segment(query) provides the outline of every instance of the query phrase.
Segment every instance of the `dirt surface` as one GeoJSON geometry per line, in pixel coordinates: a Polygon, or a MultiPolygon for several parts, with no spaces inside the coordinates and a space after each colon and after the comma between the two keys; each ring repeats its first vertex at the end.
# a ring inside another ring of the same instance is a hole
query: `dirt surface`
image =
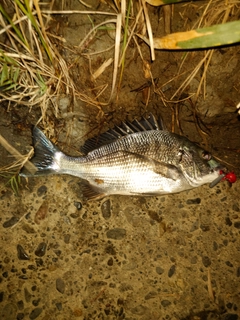
{"type": "MultiPolygon", "coordinates": [[[[0,319],[104,319],[153,320],[157,319],[182,320],[201,320],[210,319],[233,320],[240,319],[240,223],[239,180],[230,187],[226,181],[211,189],[207,186],[173,195],[154,197],[136,197],[112,196],[102,200],[83,203],[78,178],[66,176],[30,178],[27,184],[23,180],[17,197],[4,178],[1,182],[0,207],[0,250],[0,319]]],[[[156,60],[152,63],[148,46],[139,40],[143,61],[134,42],[129,43],[121,87],[111,103],[107,103],[111,92],[113,66],[108,67],[101,76],[94,81],[92,76],[105,60],[113,57],[113,50],[95,54],[115,44],[106,30],[101,30],[79,50],[79,45],[91,28],[104,20],[107,16],[95,15],[71,14],[66,15],[54,15],[50,30],[52,34],[64,38],[66,42],[56,42],[59,51],[66,61],[75,84],[77,93],[75,101],[65,95],[58,97],[59,113],[56,117],[49,107],[48,113],[50,137],[57,143],[60,149],[71,155],[78,155],[80,147],[87,137],[95,135],[125,120],[131,120],[150,113],[162,117],[168,128],[187,137],[210,151],[238,175],[240,174],[240,125],[235,106],[239,103],[240,77],[240,53],[239,46],[227,47],[214,51],[207,73],[205,100],[202,89],[197,104],[193,98],[184,100],[197,90],[203,71],[199,72],[182,93],[173,98],[179,103],[169,102],[186,77],[205,55],[207,51],[178,52],[156,51],[156,60]],[[134,90],[150,82],[145,72],[148,68],[156,82],[144,91],[134,90]],[[96,106],[81,100],[81,93],[107,105],[96,106]],[[149,92],[148,104],[146,97],[149,92]]],[[[31,128],[40,118],[40,110],[36,108],[30,110],[23,106],[8,107],[7,103],[2,103],[0,110],[0,132],[19,152],[26,154],[31,148],[31,128]]],[[[192,28],[205,8],[206,1],[199,1],[193,4],[175,4],[170,26],[172,33],[192,28]]],[[[166,11],[148,6],[154,35],[159,36],[166,34],[166,11]]],[[[113,12],[111,3],[88,1],[93,10],[113,12]]],[[[87,10],[79,1],[69,1],[64,4],[67,10],[87,10]]],[[[0,166],[11,163],[12,159],[4,148],[0,147],[1,153],[0,166]]]]}

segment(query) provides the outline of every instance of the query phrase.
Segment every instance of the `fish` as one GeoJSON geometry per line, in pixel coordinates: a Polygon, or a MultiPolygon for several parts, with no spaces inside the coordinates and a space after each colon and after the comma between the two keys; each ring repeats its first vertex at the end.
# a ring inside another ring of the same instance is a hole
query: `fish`
{"type": "MultiPolygon", "coordinates": [[[[227,169],[222,165],[207,151],[183,136],[168,131],[161,119],[157,121],[153,114],[131,122],[125,122],[96,137],[87,140],[81,148],[82,156],[78,157],[68,156],[46,137],[44,133],[37,127],[33,128],[34,157],[30,160],[37,170],[33,176],[55,174],[65,174],[80,177],[83,196],[88,199],[100,199],[105,196],[117,194],[122,195],[155,196],[165,194],[179,193],[209,183],[211,188],[227,176],[227,169]]],[[[20,172],[20,176],[28,177],[33,175],[24,169],[20,172]]]]}

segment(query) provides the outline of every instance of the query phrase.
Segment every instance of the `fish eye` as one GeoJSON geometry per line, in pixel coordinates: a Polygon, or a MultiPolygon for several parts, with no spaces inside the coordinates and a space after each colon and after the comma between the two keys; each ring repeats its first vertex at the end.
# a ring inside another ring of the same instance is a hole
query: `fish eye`
{"type": "Polygon", "coordinates": [[[203,151],[202,154],[203,159],[208,160],[208,161],[211,160],[212,157],[210,153],[206,151],[203,151]]]}

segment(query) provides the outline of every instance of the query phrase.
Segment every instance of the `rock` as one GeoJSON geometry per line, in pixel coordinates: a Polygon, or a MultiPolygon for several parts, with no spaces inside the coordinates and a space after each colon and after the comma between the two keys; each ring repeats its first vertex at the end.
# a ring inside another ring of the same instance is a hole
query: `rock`
{"type": "Polygon", "coordinates": [[[160,267],[156,267],[156,271],[159,275],[163,274],[164,270],[164,269],[160,267]]]}
{"type": "Polygon", "coordinates": [[[45,242],[41,242],[38,246],[36,250],[35,251],[35,255],[39,257],[40,257],[44,256],[46,252],[47,244],[45,242]]]}
{"type": "Polygon", "coordinates": [[[169,278],[173,276],[175,272],[176,268],[176,266],[174,265],[172,265],[169,270],[168,272],[168,276],[169,278]]]}
{"type": "Polygon", "coordinates": [[[47,188],[44,184],[43,186],[39,187],[37,191],[37,195],[40,197],[46,194],[47,190],[47,188]]]}
{"type": "Polygon", "coordinates": [[[116,240],[120,240],[124,238],[126,235],[126,230],[121,228],[113,228],[115,229],[111,229],[106,232],[107,238],[116,240]]]}
{"type": "Polygon", "coordinates": [[[29,317],[31,320],[36,319],[42,312],[42,308],[38,308],[40,307],[33,309],[30,314],[29,317]]]}
{"type": "Polygon", "coordinates": [[[11,303],[6,304],[3,308],[0,314],[0,319],[13,320],[17,319],[16,318],[17,306],[11,303]]]}
{"type": "Polygon", "coordinates": [[[19,221],[19,218],[12,216],[14,217],[12,217],[8,220],[3,223],[3,227],[6,228],[12,227],[14,225],[19,221]]]}
{"type": "Polygon", "coordinates": [[[194,199],[187,199],[186,203],[190,205],[193,204],[200,204],[201,203],[201,199],[200,198],[196,198],[194,199]]]}
{"type": "Polygon", "coordinates": [[[202,257],[202,262],[205,267],[209,267],[211,264],[211,259],[210,261],[209,257],[205,256],[202,257]]]}
{"type": "Polygon", "coordinates": [[[17,251],[18,259],[21,260],[30,260],[29,255],[28,255],[20,244],[18,244],[17,247],[17,251]]]}
{"type": "Polygon", "coordinates": [[[104,201],[101,206],[101,210],[103,218],[106,220],[110,219],[111,215],[111,203],[109,199],[105,201],[104,201]]]}
{"type": "Polygon", "coordinates": [[[163,307],[167,307],[172,304],[171,303],[169,300],[168,300],[163,300],[162,299],[161,304],[163,307]]]}
{"type": "Polygon", "coordinates": [[[56,279],[56,288],[59,292],[63,294],[65,290],[65,283],[61,278],[57,278],[59,279],[56,279]]]}

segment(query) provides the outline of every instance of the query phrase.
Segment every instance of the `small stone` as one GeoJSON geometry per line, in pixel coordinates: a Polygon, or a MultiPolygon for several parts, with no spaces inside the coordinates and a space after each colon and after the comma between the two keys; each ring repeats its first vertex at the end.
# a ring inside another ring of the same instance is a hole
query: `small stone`
{"type": "Polygon", "coordinates": [[[148,300],[154,298],[158,295],[158,293],[154,291],[150,291],[145,297],[145,300],[148,300]]]}
{"type": "Polygon", "coordinates": [[[42,312],[42,308],[37,308],[33,309],[29,316],[30,319],[33,320],[37,318],[42,312]]]}
{"type": "Polygon", "coordinates": [[[76,210],[81,210],[82,208],[82,203],[80,202],[74,201],[74,206],[78,209],[76,210]]]}
{"type": "Polygon", "coordinates": [[[142,315],[146,314],[146,313],[148,310],[148,308],[142,305],[139,305],[131,309],[131,311],[133,314],[142,316],[142,315]]]}
{"type": "Polygon", "coordinates": [[[105,252],[108,254],[112,255],[116,255],[116,251],[113,245],[112,244],[108,245],[105,249],[105,252]]]}
{"type": "Polygon", "coordinates": [[[200,198],[197,198],[193,199],[189,199],[185,202],[190,205],[193,204],[200,204],[201,203],[201,199],[200,198]]]}
{"type": "Polygon", "coordinates": [[[205,256],[202,257],[202,262],[205,267],[209,267],[211,264],[211,259],[210,261],[209,257],[205,256]]]}
{"type": "Polygon", "coordinates": [[[162,219],[161,215],[160,217],[159,214],[157,212],[149,210],[148,213],[148,214],[150,218],[158,223],[161,223],[162,219]]]}
{"type": "Polygon", "coordinates": [[[111,203],[109,199],[105,201],[104,201],[101,206],[101,210],[103,218],[106,220],[110,219],[111,215],[111,203]]]}
{"type": "Polygon", "coordinates": [[[161,304],[163,307],[167,307],[167,306],[171,305],[171,302],[168,300],[163,300],[162,299],[161,304]]]}
{"type": "Polygon", "coordinates": [[[23,300],[21,300],[17,302],[17,305],[19,310],[23,310],[24,308],[24,304],[23,300]]]}
{"type": "Polygon", "coordinates": [[[225,219],[225,223],[227,226],[231,226],[232,224],[232,222],[229,217],[226,217],[225,219]]]}
{"type": "Polygon", "coordinates": [[[65,234],[64,236],[64,240],[65,244],[69,244],[70,240],[70,236],[71,238],[70,234],[65,234]]]}
{"type": "Polygon", "coordinates": [[[26,302],[30,302],[31,300],[32,295],[31,294],[26,287],[25,289],[24,287],[24,295],[26,302]]]}
{"type": "Polygon", "coordinates": [[[83,313],[82,309],[78,308],[77,307],[74,311],[73,309],[73,316],[76,317],[81,317],[83,313]]]}
{"type": "Polygon", "coordinates": [[[108,266],[112,266],[113,264],[113,258],[111,256],[107,263],[108,266]]]}
{"type": "Polygon", "coordinates": [[[40,197],[46,194],[47,190],[47,188],[44,184],[43,186],[39,187],[37,191],[37,195],[40,197]]]}
{"type": "Polygon", "coordinates": [[[62,304],[63,303],[59,302],[55,304],[58,310],[61,311],[62,309],[62,304]]]}
{"type": "Polygon", "coordinates": [[[13,303],[9,303],[5,305],[0,312],[0,319],[14,320],[16,319],[16,315],[17,309],[16,305],[12,304],[13,303]]]}
{"type": "Polygon", "coordinates": [[[156,266],[156,272],[160,275],[164,273],[164,269],[158,266],[157,268],[156,266]]]}
{"type": "Polygon", "coordinates": [[[229,261],[227,261],[225,262],[227,266],[232,267],[233,267],[233,264],[229,261]]]}
{"type": "Polygon", "coordinates": [[[19,221],[19,218],[12,216],[14,217],[12,217],[8,220],[3,223],[3,227],[6,228],[12,227],[14,225],[19,221]]]}
{"type": "Polygon", "coordinates": [[[240,278],[240,267],[238,267],[237,270],[236,274],[238,278],[239,276],[240,278]]]}
{"type": "Polygon", "coordinates": [[[193,264],[196,264],[198,260],[197,257],[198,256],[193,256],[195,257],[192,257],[190,261],[192,265],[193,264]]]}
{"type": "Polygon", "coordinates": [[[216,251],[218,250],[218,245],[216,241],[214,241],[213,244],[213,250],[216,251]]]}
{"type": "Polygon", "coordinates": [[[21,320],[24,319],[24,313],[18,313],[16,318],[17,320],[21,320]]]}
{"type": "Polygon", "coordinates": [[[176,268],[176,266],[174,265],[172,265],[169,270],[168,272],[168,276],[169,278],[173,276],[175,272],[176,268]]]}
{"type": "Polygon", "coordinates": [[[238,221],[234,223],[234,227],[238,229],[240,229],[240,221],[238,221]]]}
{"type": "Polygon", "coordinates": [[[232,208],[234,211],[239,212],[240,211],[239,204],[238,203],[234,203],[232,206],[232,208]]]}
{"type": "Polygon", "coordinates": [[[36,250],[35,251],[35,255],[39,257],[43,257],[44,256],[46,252],[47,244],[45,242],[41,242],[38,246],[36,250]]]}
{"type": "Polygon", "coordinates": [[[59,292],[63,294],[65,290],[65,283],[61,278],[57,278],[59,279],[56,279],[56,288],[59,292]]]}
{"type": "Polygon", "coordinates": [[[27,224],[23,224],[22,227],[22,231],[23,229],[26,233],[31,234],[37,233],[36,232],[34,229],[34,228],[27,224]]]}
{"type": "Polygon", "coordinates": [[[126,230],[121,228],[113,228],[115,229],[111,229],[106,232],[107,238],[116,240],[120,240],[124,238],[126,235],[126,230]]]}
{"type": "Polygon", "coordinates": [[[18,244],[17,247],[17,251],[18,259],[21,260],[30,260],[29,255],[28,255],[20,244],[18,244]]]}

